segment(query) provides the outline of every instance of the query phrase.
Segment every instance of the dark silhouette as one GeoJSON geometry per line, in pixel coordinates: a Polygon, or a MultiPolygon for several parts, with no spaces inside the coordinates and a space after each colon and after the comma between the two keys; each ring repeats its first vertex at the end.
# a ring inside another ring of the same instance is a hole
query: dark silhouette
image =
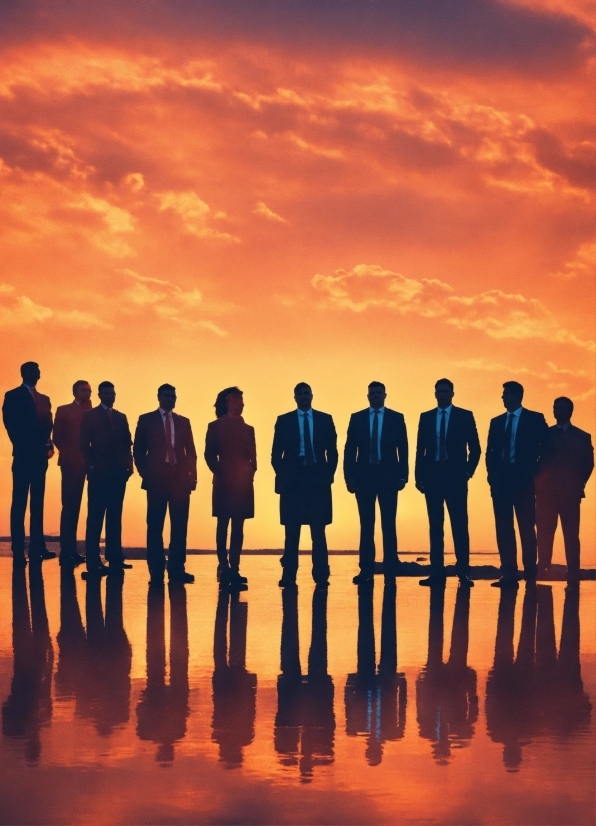
{"type": "Polygon", "coordinates": [[[59,653],[55,677],[56,695],[65,699],[73,699],[78,697],[84,670],[84,665],[86,653],[86,634],[82,619],[77,597],[73,566],[61,566],[60,575],[60,627],[57,637],[57,641],[59,653]]]}
{"type": "Polygon", "coordinates": [[[254,428],[243,421],[242,413],[244,408],[243,393],[236,387],[229,387],[219,393],[215,405],[217,419],[209,424],[206,436],[205,460],[213,475],[212,515],[217,518],[216,539],[218,562],[217,576],[221,585],[244,588],[247,580],[239,574],[240,557],[243,543],[244,519],[254,518],[254,500],[253,479],[257,468],[255,436],[254,428]],[[227,546],[230,520],[231,529],[229,556],[227,546]]]}
{"type": "Polygon", "coordinates": [[[358,593],[358,613],[357,672],[348,676],[345,688],[346,732],[348,736],[366,736],[365,758],[370,765],[379,765],[382,761],[384,742],[402,739],[405,732],[407,693],[406,676],[397,673],[396,592],[395,583],[386,583],[383,592],[380,660],[377,668],[373,614],[373,582],[360,585],[358,593]]]}
{"type": "Polygon", "coordinates": [[[308,660],[308,672],[306,677],[302,676],[299,653],[297,589],[287,587],[282,593],[281,673],[277,680],[278,708],[275,720],[274,744],[281,763],[286,766],[298,766],[301,783],[311,783],[315,767],[334,763],[334,742],[335,720],[333,705],[334,699],[334,688],[332,678],[327,672],[327,589],[315,587],[312,604],[312,632],[308,660]]]}
{"type": "Polygon", "coordinates": [[[101,581],[99,577],[91,577],[87,579],[85,604],[87,635],[84,669],[79,688],[77,712],[81,717],[92,720],[100,736],[109,736],[115,728],[121,727],[129,721],[131,684],[130,675],[132,651],[123,623],[122,606],[123,576],[111,576],[107,579],[105,605],[105,620],[101,600],[101,581]]]}
{"type": "Polygon", "coordinates": [[[369,407],[351,415],[344,452],[344,476],[348,491],[355,494],[360,518],[359,573],[353,580],[356,585],[373,579],[375,556],[374,530],[376,502],[379,502],[383,540],[383,571],[387,581],[395,579],[399,563],[398,559],[396,522],[398,491],[402,490],[407,482],[409,473],[407,432],[403,415],[385,407],[385,384],[375,381],[368,385],[369,407]]]}
{"type": "Polygon", "coordinates": [[[594,449],[592,445],[590,434],[570,424],[574,406],[572,401],[564,396],[554,400],[553,413],[557,424],[550,428],[554,454],[542,464],[541,472],[536,479],[536,506],[539,577],[548,577],[552,559],[554,538],[559,518],[563,534],[567,567],[567,578],[569,582],[578,582],[580,577],[580,541],[579,537],[581,500],[585,497],[584,488],[594,469],[594,449]]]}
{"type": "Polygon", "coordinates": [[[196,490],[197,478],[197,457],[189,419],[173,413],[176,402],[176,389],[171,385],[165,384],[159,387],[157,395],[159,406],[157,410],[140,416],[135,432],[133,452],[135,465],[142,479],[142,488],[147,491],[147,559],[150,575],[150,584],[157,585],[163,582],[166,565],[163,538],[164,523],[168,508],[170,516],[170,541],[167,564],[169,580],[186,583],[194,583],[194,575],[185,572],[187,532],[191,491],[196,490]]]}
{"type": "Polygon", "coordinates": [[[109,382],[102,382],[97,389],[101,404],[85,412],[82,419],[80,448],[84,458],[88,481],[88,512],[86,530],[86,557],[88,573],[93,576],[107,574],[107,569],[100,560],[100,539],[105,518],[105,558],[113,569],[132,567],[124,562],[121,539],[123,502],[128,479],[133,472],[131,448],[131,436],[126,416],[113,408],[116,395],[114,385],[109,382]]]}
{"type": "Polygon", "coordinates": [[[468,527],[468,511],[467,507],[468,483],[477,468],[481,451],[475,420],[472,412],[453,405],[454,387],[449,379],[439,379],[435,385],[436,408],[421,414],[418,429],[415,472],[416,486],[425,496],[429,521],[431,570],[429,578],[421,581],[421,585],[431,585],[445,581],[444,550],[444,508],[446,504],[450,519],[456,558],[456,572],[462,584],[470,587],[474,583],[468,578],[470,545],[468,527]]]}
{"type": "Polygon", "coordinates": [[[60,565],[77,565],[86,561],[77,551],[77,530],[81,504],[86,476],[85,460],[80,447],[80,436],[83,414],[91,408],[91,387],[87,381],[79,380],[73,384],[74,401],[70,404],[59,406],[56,411],[53,435],[53,441],[59,452],[58,464],[61,471],[61,500],[62,506],[60,524],[60,565]]]}
{"type": "Polygon", "coordinates": [[[549,456],[551,449],[550,435],[543,414],[522,408],[524,390],[521,384],[510,381],[503,384],[502,400],[507,412],[492,419],[490,424],[486,456],[486,462],[495,518],[497,544],[501,562],[501,578],[492,585],[499,587],[517,586],[518,578],[517,548],[514,524],[514,512],[516,517],[521,541],[524,576],[527,581],[535,581],[537,570],[537,553],[534,478],[540,470],[540,462],[549,456]]]}
{"type": "Polygon", "coordinates": [[[450,650],[448,661],[443,663],[444,609],[444,587],[439,585],[431,587],[430,600],[429,637],[427,663],[416,682],[417,718],[421,737],[431,741],[433,758],[441,765],[448,764],[452,755],[452,750],[467,746],[474,735],[478,714],[477,674],[467,663],[469,632],[469,614],[470,592],[468,587],[460,587],[457,592],[453,621],[450,650]]]}
{"type": "Polygon", "coordinates": [[[30,509],[30,536],[28,554],[30,560],[55,558],[56,553],[46,550],[43,525],[45,481],[49,458],[54,454],[51,436],[53,423],[50,398],[37,391],[36,386],[41,376],[38,364],[34,362],[25,362],[20,369],[23,382],[19,387],[6,392],[2,409],[4,424],[13,447],[12,453],[13,457],[12,469],[13,483],[10,517],[11,545],[15,564],[25,567],[25,516],[28,498],[30,509]]]}
{"type": "Polygon", "coordinates": [[[213,705],[212,738],[219,746],[219,760],[229,769],[240,767],[243,761],[243,749],[253,741],[256,712],[256,696],[257,676],[246,669],[246,643],[248,604],[239,601],[238,593],[232,593],[222,590],[219,595],[216,613],[214,639],[213,705]],[[228,632],[228,610],[229,614],[229,637],[228,632]]]}
{"type": "Polygon", "coordinates": [[[189,659],[187,605],[185,587],[179,582],[169,587],[170,609],[170,677],[168,686],[165,679],[166,667],[165,626],[164,613],[165,606],[164,589],[160,587],[149,587],[147,603],[147,683],[137,706],[137,735],[142,740],[148,740],[157,744],[156,761],[166,768],[174,759],[174,745],[186,735],[186,722],[190,712],[188,700],[189,696],[188,663],[189,659]]]}
{"type": "Polygon", "coordinates": [[[581,675],[579,649],[579,588],[578,584],[566,586],[560,646],[557,657],[551,586],[539,585],[525,591],[517,655],[514,660],[514,618],[517,590],[506,589],[501,594],[493,670],[489,673],[486,690],[486,713],[488,734],[493,741],[503,744],[503,761],[507,771],[518,771],[522,761],[522,748],[531,742],[533,737],[550,733],[560,737],[568,737],[579,731],[588,731],[590,727],[591,704],[584,690],[581,675]]]}
{"type": "Polygon", "coordinates": [[[28,764],[37,765],[41,752],[40,728],[49,726],[52,718],[51,681],[53,667],[53,651],[46,610],[44,588],[40,562],[31,565],[29,572],[30,608],[27,593],[25,572],[22,566],[14,565],[12,579],[13,641],[14,659],[14,669],[10,694],[2,708],[2,729],[4,736],[25,740],[25,758],[28,764]]]}
{"type": "Polygon", "coordinates": [[[325,525],[332,523],[332,500],[331,489],[338,461],[336,430],[331,415],[311,409],[313,394],[309,385],[301,381],[294,389],[294,396],[298,410],[279,416],[276,422],[272,451],[272,464],[276,474],[275,490],[280,496],[280,521],[285,527],[284,553],[281,561],[283,572],[280,586],[293,585],[297,576],[299,542],[302,525],[309,525],[312,539],[312,575],[316,583],[324,586],[328,585],[329,569],[325,525]]]}

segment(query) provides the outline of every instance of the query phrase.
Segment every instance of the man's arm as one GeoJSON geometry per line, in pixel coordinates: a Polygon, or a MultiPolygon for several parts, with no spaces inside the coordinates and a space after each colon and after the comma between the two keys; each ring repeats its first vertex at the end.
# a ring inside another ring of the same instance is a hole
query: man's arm
{"type": "Polygon", "coordinates": [[[476,470],[481,456],[481,447],[474,416],[471,411],[469,414],[467,428],[467,447],[468,451],[467,468],[467,473],[470,479],[476,470]]]}
{"type": "Polygon", "coordinates": [[[196,489],[198,475],[197,466],[197,455],[190,420],[186,419],[186,425],[185,452],[189,465],[189,477],[192,490],[196,489]]]}
{"type": "Polygon", "coordinates": [[[423,466],[426,453],[424,442],[424,414],[421,414],[420,416],[417,434],[417,438],[415,464],[415,486],[420,492],[424,493],[423,473],[423,466]]]}
{"type": "Polygon", "coordinates": [[[127,470],[131,476],[134,472],[133,457],[131,449],[133,443],[127,418],[125,414],[122,414],[124,421],[124,437],[123,441],[126,446],[127,456],[127,470]]]}
{"type": "Polygon", "coordinates": [[[83,415],[81,424],[80,437],[80,449],[83,456],[87,472],[91,469],[93,460],[92,451],[92,425],[93,419],[90,411],[86,411],[83,415]]]}
{"type": "Polygon", "coordinates": [[[338,463],[337,434],[333,420],[331,416],[329,416],[329,439],[326,452],[327,452],[327,461],[331,482],[333,482],[338,463]]]}
{"type": "Polygon", "coordinates": [[[277,476],[281,471],[283,466],[284,445],[283,428],[283,419],[279,416],[275,423],[271,457],[271,463],[277,476]]]}
{"type": "Polygon", "coordinates": [[[355,477],[357,453],[357,420],[354,413],[350,418],[344,450],[343,467],[344,477],[347,489],[350,493],[354,493],[356,489],[356,481],[355,477]]]}
{"type": "Polygon", "coordinates": [[[68,416],[63,407],[58,407],[56,411],[56,415],[54,423],[53,436],[53,440],[54,444],[61,453],[68,445],[68,416]]]}
{"type": "Polygon", "coordinates": [[[538,475],[542,469],[554,456],[555,450],[551,432],[542,413],[536,413],[537,423],[538,453],[535,469],[534,467],[534,475],[538,475]]]}
{"type": "Polygon", "coordinates": [[[589,434],[586,434],[585,442],[581,456],[581,474],[584,488],[592,473],[594,468],[594,448],[589,434]]]}
{"type": "Polygon", "coordinates": [[[399,478],[398,490],[402,490],[407,482],[409,477],[409,452],[407,434],[407,430],[404,417],[400,414],[398,426],[398,442],[399,464],[399,478]]]}
{"type": "Polygon", "coordinates": [[[148,437],[146,424],[142,415],[138,421],[135,432],[133,447],[133,456],[135,465],[140,476],[144,479],[146,472],[147,464],[148,442],[148,437]]]}

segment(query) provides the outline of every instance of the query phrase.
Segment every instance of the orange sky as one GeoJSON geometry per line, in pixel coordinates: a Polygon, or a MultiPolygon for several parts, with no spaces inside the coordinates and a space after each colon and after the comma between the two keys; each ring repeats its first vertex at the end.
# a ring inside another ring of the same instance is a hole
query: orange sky
{"type": "MultiPolygon", "coordinates": [[[[199,449],[218,389],[236,383],[245,391],[246,420],[256,427],[260,466],[257,478],[257,515],[245,533],[248,547],[277,547],[282,541],[269,457],[274,418],[292,407],[292,388],[299,379],[312,383],[316,406],[335,415],[341,451],[349,414],[365,405],[366,384],[373,378],[387,383],[389,406],[404,412],[413,444],[419,412],[433,406],[433,383],[445,374],[456,383],[456,403],[474,410],[484,444],[490,417],[501,412],[501,383],[514,377],[526,385],[526,405],[551,417],[552,398],[563,393],[576,401],[575,423],[592,432],[594,399],[594,36],[593,3],[443,0],[299,3],[159,0],[148,5],[99,1],[90,6],[64,2],[7,2],[0,13],[0,234],[1,386],[16,386],[20,362],[37,359],[54,406],[70,401],[70,385],[77,378],[116,383],[117,405],[131,420],[153,407],[156,387],[166,380],[178,386],[178,411],[190,416],[199,449]]],[[[401,495],[398,524],[401,548],[421,551],[428,546],[424,500],[411,483],[401,495]]],[[[476,550],[495,548],[489,493],[482,464],[471,486],[471,541],[476,550]]],[[[335,489],[335,521],[329,532],[331,548],[357,547],[357,513],[339,475],[335,489]]],[[[190,545],[213,547],[209,474],[201,462],[199,490],[192,500],[190,545]]],[[[125,542],[143,544],[144,498],[137,476],[130,482],[125,508],[125,542]]],[[[0,532],[7,533],[11,451],[4,432],[0,438],[0,532]]],[[[54,462],[48,476],[46,531],[58,531],[59,473],[54,462]]],[[[585,562],[595,541],[593,480],[582,512],[585,562]]]]}

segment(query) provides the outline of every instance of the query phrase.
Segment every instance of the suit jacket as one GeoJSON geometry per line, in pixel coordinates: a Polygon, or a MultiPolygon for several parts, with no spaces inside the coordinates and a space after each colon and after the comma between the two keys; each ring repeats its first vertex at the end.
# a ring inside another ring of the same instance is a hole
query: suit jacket
{"type": "Polygon", "coordinates": [[[93,468],[95,472],[120,470],[125,472],[132,473],[133,467],[131,448],[132,441],[127,418],[123,413],[113,409],[110,422],[108,411],[99,405],[84,413],[81,424],[80,447],[87,470],[93,468]]]}
{"type": "MultiPolygon", "coordinates": [[[[298,477],[302,467],[300,454],[300,435],[298,415],[295,410],[278,417],[275,427],[271,461],[276,474],[275,485],[275,493],[285,493],[298,477]]],[[[312,468],[314,479],[330,486],[333,482],[338,461],[337,438],[335,427],[331,415],[313,410],[313,450],[316,461],[312,468]]]]}
{"type": "Polygon", "coordinates": [[[506,448],[505,441],[506,413],[493,418],[490,423],[486,455],[486,462],[489,486],[497,486],[503,482],[512,468],[514,469],[516,484],[521,488],[531,484],[540,469],[541,464],[552,455],[552,443],[550,433],[543,414],[522,408],[516,434],[515,445],[516,462],[512,467],[503,458],[503,453],[506,448]]]}
{"type": "MultiPolygon", "coordinates": [[[[165,430],[161,413],[157,410],[140,416],[136,428],[133,451],[135,465],[143,480],[142,489],[157,488],[163,480],[166,461],[166,445],[165,430]]],[[[174,439],[174,452],[179,475],[178,480],[190,491],[196,487],[197,475],[197,456],[189,418],[173,413],[174,439]]]]}
{"type": "MultiPolygon", "coordinates": [[[[381,435],[380,458],[380,474],[385,478],[387,485],[397,486],[402,479],[407,482],[409,474],[408,443],[404,415],[385,407],[381,435]]],[[[344,475],[346,483],[355,488],[364,483],[370,469],[370,450],[371,444],[369,407],[353,414],[350,419],[344,451],[344,475]]]]}
{"type": "Polygon", "coordinates": [[[553,446],[553,454],[543,462],[540,475],[537,480],[539,486],[538,490],[560,493],[573,497],[585,498],[584,487],[590,477],[594,467],[594,451],[590,434],[572,425],[562,432],[556,425],[549,429],[553,446]]]}
{"type": "MultiPolygon", "coordinates": [[[[473,476],[479,462],[481,449],[473,412],[452,405],[446,435],[446,447],[450,473],[455,477],[473,476]]],[[[423,485],[434,467],[437,448],[437,435],[436,431],[438,410],[434,409],[421,414],[418,428],[415,471],[415,483],[423,485]]]]}
{"type": "Polygon", "coordinates": [[[23,384],[5,394],[2,411],[4,424],[13,446],[13,456],[17,459],[47,459],[48,450],[52,447],[51,436],[53,423],[51,404],[49,397],[36,391],[35,400],[28,388],[23,384]]]}
{"type": "Polygon", "coordinates": [[[54,425],[53,440],[60,453],[57,465],[84,470],[85,466],[85,461],[80,444],[80,434],[83,415],[89,409],[74,401],[70,404],[59,406],[56,411],[54,425]]]}

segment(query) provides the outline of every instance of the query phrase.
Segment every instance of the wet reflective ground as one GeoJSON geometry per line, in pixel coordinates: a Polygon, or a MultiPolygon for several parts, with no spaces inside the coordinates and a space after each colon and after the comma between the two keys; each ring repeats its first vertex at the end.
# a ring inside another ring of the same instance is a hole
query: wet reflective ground
{"type": "Polygon", "coordinates": [[[108,578],[99,585],[82,582],[79,574],[61,579],[56,561],[13,575],[11,559],[0,558],[0,701],[3,707],[0,752],[0,819],[1,823],[152,824],[168,823],[266,824],[590,824],[594,822],[594,736],[592,704],[596,695],[596,582],[583,582],[578,590],[565,590],[564,582],[501,594],[483,580],[468,594],[449,581],[445,590],[429,592],[412,579],[398,579],[397,589],[385,589],[379,576],[373,589],[359,591],[351,583],[356,557],[333,557],[330,592],[312,590],[306,557],[302,557],[298,592],[279,592],[279,565],[275,557],[246,556],[243,567],[251,588],[238,596],[219,595],[215,579],[215,557],[197,556],[186,567],[198,577],[195,585],[148,593],[145,563],[138,560],[122,580],[108,578]]]}

